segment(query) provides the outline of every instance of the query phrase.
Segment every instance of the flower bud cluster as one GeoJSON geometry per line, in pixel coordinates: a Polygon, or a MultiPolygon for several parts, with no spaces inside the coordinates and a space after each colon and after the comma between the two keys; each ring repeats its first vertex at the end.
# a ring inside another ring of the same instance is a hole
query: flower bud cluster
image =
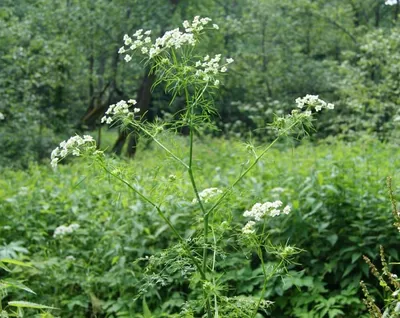
{"type": "Polygon", "coordinates": [[[281,208],[283,204],[280,200],[272,202],[258,203],[254,204],[250,211],[249,209],[243,213],[243,216],[255,219],[250,221],[241,229],[244,234],[250,234],[255,232],[254,226],[256,225],[256,222],[259,222],[267,216],[273,217],[278,216],[281,214],[289,214],[291,210],[290,206],[286,205],[282,210],[281,208]]]}
{"type": "MultiPolygon", "coordinates": [[[[202,202],[208,203],[211,199],[223,193],[223,191],[217,188],[209,188],[205,189],[199,193],[199,196],[202,202]]],[[[198,203],[198,202],[197,198],[196,198],[192,200],[192,204],[198,203]]]]}
{"type": "Polygon", "coordinates": [[[54,232],[53,237],[62,237],[68,234],[70,234],[80,228],[80,225],[75,223],[73,223],[68,226],[64,226],[64,225],[57,227],[54,232]]]}
{"type": "Polygon", "coordinates": [[[311,111],[310,108],[314,108],[316,112],[320,112],[323,108],[330,109],[334,109],[334,104],[330,103],[326,103],[326,102],[320,99],[318,95],[311,95],[307,94],[305,97],[301,98],[300,97],[295,100],[296,103],[298,108],[301,109],[306,108],[306,110],[307,114],[311,115],[311,111]]]}
{"type": "MultiPolygon", "coordinates": [[[[124,45],[119,49],[118,53],[123,54],[129,51],[133,51],[139,49],[142,54],[147,56],[150,59],[158,55],[166,49],[171,48],[179,49],[184,45],[196,46],[196,34],[199,34],[211,20],[210,18],[201,18],[197,15],[192,22],[184,21],[183,24],[186,32],[181,32],[178,28],[165,32],[163,36],[156,39],[154,44],[150,36],[151,34],[151,30],[144,31],[141,29],[135,32],[131,37],[125,33],[124,39],[124,45]]],[[[124,58],[127,63],[133,58],[128,53],[124,58]]],[[[213,29],[219,29],[218,25],[214,24],[213,29]]]]}
{"type": "Polygon", "coordinates": [[[100,151],[96,151],[96,146],[95,141],[92,136],[88,135],[84,135],[83,137],[77,135],[70,138],[66,141],[62,141],[59,146],[52,151],[51,156],[51,164],[53,168],[56,168],[59,161],[66,157],[67,155],[71,154],[75,156],[80,156],[83,152],[101,153],[100,151]]]}
{"type": "Polygon", "coordinates": [[[129,118],[133,119],[134,118],[134,114],[140,112],[140,108],[134,108],[132,113],[129,109],[133,105],[137,104],[136,100],[131,99],[126,102],[126,101],[122,100],[115,104],[110,105],[108,109],[105,113],[106,115],[102,117],[101,122],[102,123],[111,124],[115,119],[120,118],[129,118]]]}

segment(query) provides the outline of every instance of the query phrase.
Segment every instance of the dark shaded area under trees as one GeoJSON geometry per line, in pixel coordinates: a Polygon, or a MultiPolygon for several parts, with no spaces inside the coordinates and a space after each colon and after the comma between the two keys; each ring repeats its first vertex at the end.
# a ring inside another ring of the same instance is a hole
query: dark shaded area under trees
{"type": "MultiPolygon", "coordinates": [[[[124,33],[130,34],[140,28],[156,30],[152,36],[157,36],[195,15],[208,16],[220,25],[220,31],[206,40],[203,49],[210,54],[218,51],[234,58],[235,62],[215,100],[219,130],[212,134],[233,136],[253,130],[252,137],[269,138],[270,132],[265,128],[276,113],[289,112],[293,107],[294,98],[307,94],[316,94],[337,104],[336,116],[323,118],[317,124],[320,138],[332,135],[353,139],[363,132],[374,133],[383,140],[397,136],[400,92],[398,66],[400,42],[394,35],[399,31],[398,22],[399,4],[388,6],[381,0],[290,1],[262,0],[225,1],[211,0],[195,2],[173,0],[167,1],[123,1],[23,0],[19,1],[5,0],[0,4],[0,92],[2,96],[0,110],[5,117],[0,126],[2,164],[18,164],[46,158],[58,139],[78,132],[98,130],[99,142],[101,133],[100,119],[109,105],[123,99],[136,98],[143,113],[147,113],[148,120],[179,111],[179,99],[172,106],[165,103],[164,92],[158,89],[151,91],[153,81],[138,59],[127,64],[118,53],[124,33]]],[[[128,138],[127,154],[132,157],[135,153],[137,137],[129,132],[121,132],[112,150],[119,155],[128,138]]]]}

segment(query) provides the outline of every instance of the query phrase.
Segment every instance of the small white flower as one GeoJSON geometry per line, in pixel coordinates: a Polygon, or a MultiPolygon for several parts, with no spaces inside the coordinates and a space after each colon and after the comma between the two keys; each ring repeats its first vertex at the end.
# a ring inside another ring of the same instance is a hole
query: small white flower
{"type": "Polygon", "coordinates": [[[220,82],[219,80],[215,80],[214,85],[217,86],[221,83],[220,82]]]}
{"type": "Polygon", "coordinates": [[[227,68],[223,66],[220,71],[223,73],[227,71],[227,68]]]}
{"type": "Polygon", "coordinates": [[[143,33],[146,35],[150,35],[151,34],[151,30],[148,30],[143,33]]]}
{"type": "Polygon", "coordinates": [[[297,108],[301,109],[306,108],[306,116],[309,116],[310,112],[309,114],[310,109],[314,108],[316,112],[318,112],[325,108],[330,109],[334,109],[334,105],[330,103],[327,103],[321,99],[320,99],[318,95],[312,95],[308,94],[304,97],[300,98],[300,97],[295,100],[297,107],[297,108]]]}
{"type": "Polygon", "coordinates": [[[123,46],[119,49],[118,53],[121,54],[125,53],[126,51],[124,46],[123,46]]]}
{"type": "Polygon", "coordinates": [[[135,37],[137,37],[141,35],[143,31],[143,29],[140,29],[136,31],[133,35],[135,37]]]}
{"type": "Polygon", "coordinates": [[[70,138],[66,141],[62,141],[59,146],[54,149],[51,154],[51,164],[53,168],[56,168],[59,161],[66,157],[67,155],[71,154],[74,156],[80,156],[84,153],[88,154],[93,155],[96,150],[96,145],[95,141],[92,137],[88,135],[84,135],[83,137],[77,135],[70,138]]]}
{"type": "Polygon", "coordinates": [[[217,30],[219,29],[219,26],[217,24],[213,24],[213,28],[217,30]]]}
{"type": "Polygon", "coordinates": [[[76,229],[80,228],[80,225],[75,223],[74,223],[69,226],[72,230],[76,230],[76,229]]]}
{"type": "MultiPolygon", "coordinates": [[[[198,194],[201,200],[202,201],[206,203],[210,201],[210,199],[211,199],[223,193],[223,191],[217,188],[209,188],[205,189],[198,194]]],[[[194,204],[198,202],[197,198],[196,198],[192,200],[192,204],[194,204]]]]}
{"type": "Polygon", "coordinates": [[[63,225],[56,228],[53,235],[54,238],[58,237],[62,237],[68,234],[70,234],[77,230],[79,228],[80,228],[79,224],[73,223],[72,225],[66,226],[63,225]]]}
{"type": "Polygon", "coordinates": [[[250,211],[249,209],[243,213],[243,216],[252,218],[256,221],[261,221],[264,217],[269,216],[273,217],[278,216],[282,213],[286,214],[290,213],[290,208],[291,207],[287,206],[281,212],[280,208],[283,204],[282,201],[278,200],[273,202],[272,202],[258,203],[254,204],[250,211]]]}
{"type": "Polygon", "coordinates": [[[126,62],[132,61],[130,60],[132,59],[130,55],[126,55],[124,59],[126,62]]]}
{"type": "Polygon", "coordinates": [[[182,24],[185,29],[190,27],[190,25],[189,21],[185,20],[182,24]]]}
{"type": "Polygon", "coordinates": [[[4,120],[5,118],[4,114],[0,112],[0,120],[4,120]]]}
{"type": "Polygon", "coordinates": [[[285,214],[289,214],[291,212],[291,208],[288,204],[283,210],[282,212],[285,214]]]}
{"type": "Polygon", "coordinates": [[[129,99],[127,102],[123,100],[119,101],[117,104],[113,104],[109,106],[108,110],[105,112],[106,116],[104,116],[101,120],[102,123],[110,124],[116,119],[122,120],[126,118],[131,119],[135,118],[134,117],[134,113],[140,112],[140,108],[134,108],[133,112],[129,111],[129,108],[134,105],[138,103],[133,99],[129,99]]]}
{"type": "Polygon", "coordinates": [[[242,229],[242,233],[245,234],[251,234],[255,233],[254,225],[257,224],[253,221],[249,221],[242,229]]]}
{"type": "Polygon", "coordinates": [[[233,58],[227,58],[226,60],[227,64],[230,64],[235,61],[234,60],[233,58]]]}

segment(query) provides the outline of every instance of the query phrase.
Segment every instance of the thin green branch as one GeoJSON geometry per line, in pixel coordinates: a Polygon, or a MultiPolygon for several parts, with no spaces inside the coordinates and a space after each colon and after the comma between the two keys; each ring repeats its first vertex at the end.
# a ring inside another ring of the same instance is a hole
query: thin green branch
{"type": "Polygon", "coordinates": [[[138,127],[146,134],[155,142],[172,157],[181,164],[187,169],[190,167],[183,161],[183,160],[178,157],[162,143],[153,135],[150,132],[140,125],[138,127]]]}
{"type": "Polygon", "coordinates": [[[188,256],[199,271],[199,272],[203,279],[205,279],[205,274],[202,269],[200,265],[196,259],[192,254],[190,249],[185,241],[173,225],[158,206],[158,205],[132,186],[130,183],[118,175],[109,170],[104,164],[103,162],[99,161],[100,166],[108,173],[115,178],[124,184],[141,198],[155,208],[160,217],[162,218],[173,232],[183,246],[186,250],[188,256]]]}
{"type": "Polygon", "coordinates": [[[257,156],[250,166],[236,179],[228,189],[224,191],[224,192],[218,199],[212,207],[207,211],[206,216],[207,216],[215,210],[220,204],[230,191],[232,191],[235,186],[249,173],[258,162],[269,150],[278,140],[300,122],[296,121],[286,129],[278,135],[278,137],[273,140],[261,153],[261,154],[257,156]]]}

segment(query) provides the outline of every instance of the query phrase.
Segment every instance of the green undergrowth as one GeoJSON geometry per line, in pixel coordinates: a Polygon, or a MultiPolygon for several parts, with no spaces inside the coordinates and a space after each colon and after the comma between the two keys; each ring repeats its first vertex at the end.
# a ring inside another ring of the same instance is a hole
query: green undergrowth
{"type": "MultiPolygon", "coordinates": [[[[53,315],[63,317],[172,317],[188,299],[194,299],[183,279],[187,267],[179,261],[179,248],[163,250],[177,242],[169,229],[150,206],[142,201],[122,184],[116,184],[85,162],[75,160],[60,166],[55,172],[47,165],[33,165],[26,171],[0,170],[0,258],[29,260],[33,267],[6,274],[28,285],[37,295],[12,295],[13,300],[23,299],[42,303],[60,309],[52,311],[53,315]],[[63,237],[53,237],[57,227],[74,223],[80,226],[76,231],[63,237]]],[[[359,286],[360,279],[369,284],[374,284],[362,254],[376,260],[380,243],[392,261],[399,261],[398,234],[394,228],[385,182],[386,176],[391,175],[395,183],[400,179],[399,147],[366,138],[354,143],[326,141],[316,146],[306,143],[300,145],[282,144],[273,149],[227,198],[221,215],[213,217],[229,230],[244,227],[243,212],[257,202],[281,200],[292,205],[292,213],[286,218],[274,218],[268,225],[268,232],[275,244],[291,244],[303,250],[283,274],[269,281],[266,298],[274,302],[270,314],[275,317],[366,317],[359,286]]],[[[135,185],[161,205],[182,236],[188,238],[199,228],[186,225],[202,221],[200,213],[192,203],[194,194],[183,176],[186,172],[153,144],[148,149],[139,151],[135,160],[113,159],[120,162],[118,174],[135,185]]],[[[229,186],[252,159],[245,145],[233,140],[203,139],[194,153],[195,166],[199,189],[229,186]]],[[[259,295],[263,282],[260,263],[254,255],[243,256],[241,241],[228,236],[216,263],[219,282],[235,295],[259,295]]],[[[186,138],[164,135],[164,139],[178,152],[186,138]]],[[[272,266],[275,259],[267,260],[272,266]]]]}

